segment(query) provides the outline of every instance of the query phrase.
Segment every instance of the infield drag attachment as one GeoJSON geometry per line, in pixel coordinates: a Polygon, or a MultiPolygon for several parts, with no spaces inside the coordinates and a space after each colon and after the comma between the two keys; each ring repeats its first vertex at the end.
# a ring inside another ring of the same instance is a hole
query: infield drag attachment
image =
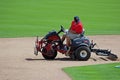
{"type": "Polygon", "coordinates": [[[112,53],[111,50],[103,49],[94,49],[94,46],[96,46],[96,43],[93,43],[93,39],[91,42],[91,52],[96,53],[96,55],[101,56],[107,56],[107,58],[113,61],[117,60],[118,58],[118,56],[117,55],[112,53]]]}

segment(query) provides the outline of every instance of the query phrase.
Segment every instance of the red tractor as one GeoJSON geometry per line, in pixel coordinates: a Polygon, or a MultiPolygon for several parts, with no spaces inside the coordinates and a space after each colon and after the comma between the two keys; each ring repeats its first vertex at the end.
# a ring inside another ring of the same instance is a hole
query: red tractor
{"type": "MultiPolygon", "coordinates": [[[[58,52],[64,54],[67,52],[68,48],[65,43],[64,45],[59,35],[61,32],[65,32],[65,30],[61,25],[61,27],[60,31],[56,32],[57,31],[52,31],[50,32],[44,37],[40,40],[38,40],[38,36],[35,42],[34,54],[37,55],[38,55],[38,52],[41,52],[43,57],[48,60],[52,60],[56,58],[54,57],[56,57],[58,52]]],[[[94,49],[94,46],[97,45],[92,42],[90,42],[90,40],[85,36],[84,35],[84,31],[83,34],[82,34],[77,38],[71,40],[71,48],[68,56],[71,56],[69,57],[75,60],[80,60],[85,61],[89,59],[91,55],[91,52],[93,52],[97,54],[98,55],[103,56],[107,56],[112,59],[115,60],[118,58],[117,55],[110,53],[112,52],[108,50],[98,49],[94,49]]]]}

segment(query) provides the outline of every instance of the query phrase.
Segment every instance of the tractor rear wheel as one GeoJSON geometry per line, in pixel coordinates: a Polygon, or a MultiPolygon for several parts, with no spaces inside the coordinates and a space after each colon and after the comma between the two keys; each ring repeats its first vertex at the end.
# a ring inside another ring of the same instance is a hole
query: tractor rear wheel
{"type": "Polygon", "coordinates": [[[89,48],[85,46],[80,46],[82,47],[77,48],[75,52],[76,59],[82,61],[86,61],[90,58],[91,54],[91,52],[89,48]]]}

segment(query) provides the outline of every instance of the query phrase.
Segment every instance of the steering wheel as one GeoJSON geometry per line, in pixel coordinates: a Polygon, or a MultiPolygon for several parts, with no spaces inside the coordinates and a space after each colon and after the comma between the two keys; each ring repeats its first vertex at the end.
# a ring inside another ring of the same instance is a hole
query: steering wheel
{"type": "Polygon", "coordinates": [[[61,24],[61,28],[59,32],[58,30],[58,33],[56,34],[58,34],[65,31],[65,30],[61,24]]]}
{"type": "Polygon", "coordinates": [[[63,26],[61,24],[61,31],[64,32],[65,30],[63,26]]]}

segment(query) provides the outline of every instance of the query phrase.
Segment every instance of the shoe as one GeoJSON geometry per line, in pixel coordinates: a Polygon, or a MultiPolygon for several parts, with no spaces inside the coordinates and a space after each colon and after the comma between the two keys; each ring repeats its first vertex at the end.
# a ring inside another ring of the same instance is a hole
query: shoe
{"type": "Polygon", "coordinates": [[[64,49],[66,52],[68,49],[68,48],[65,44],[64,49]]]}
{"type": "Polygon", "coordinates": [[[67,51],[67,46],[63,45],[65,46],[59,46],[58,49],[67,51]]]}

